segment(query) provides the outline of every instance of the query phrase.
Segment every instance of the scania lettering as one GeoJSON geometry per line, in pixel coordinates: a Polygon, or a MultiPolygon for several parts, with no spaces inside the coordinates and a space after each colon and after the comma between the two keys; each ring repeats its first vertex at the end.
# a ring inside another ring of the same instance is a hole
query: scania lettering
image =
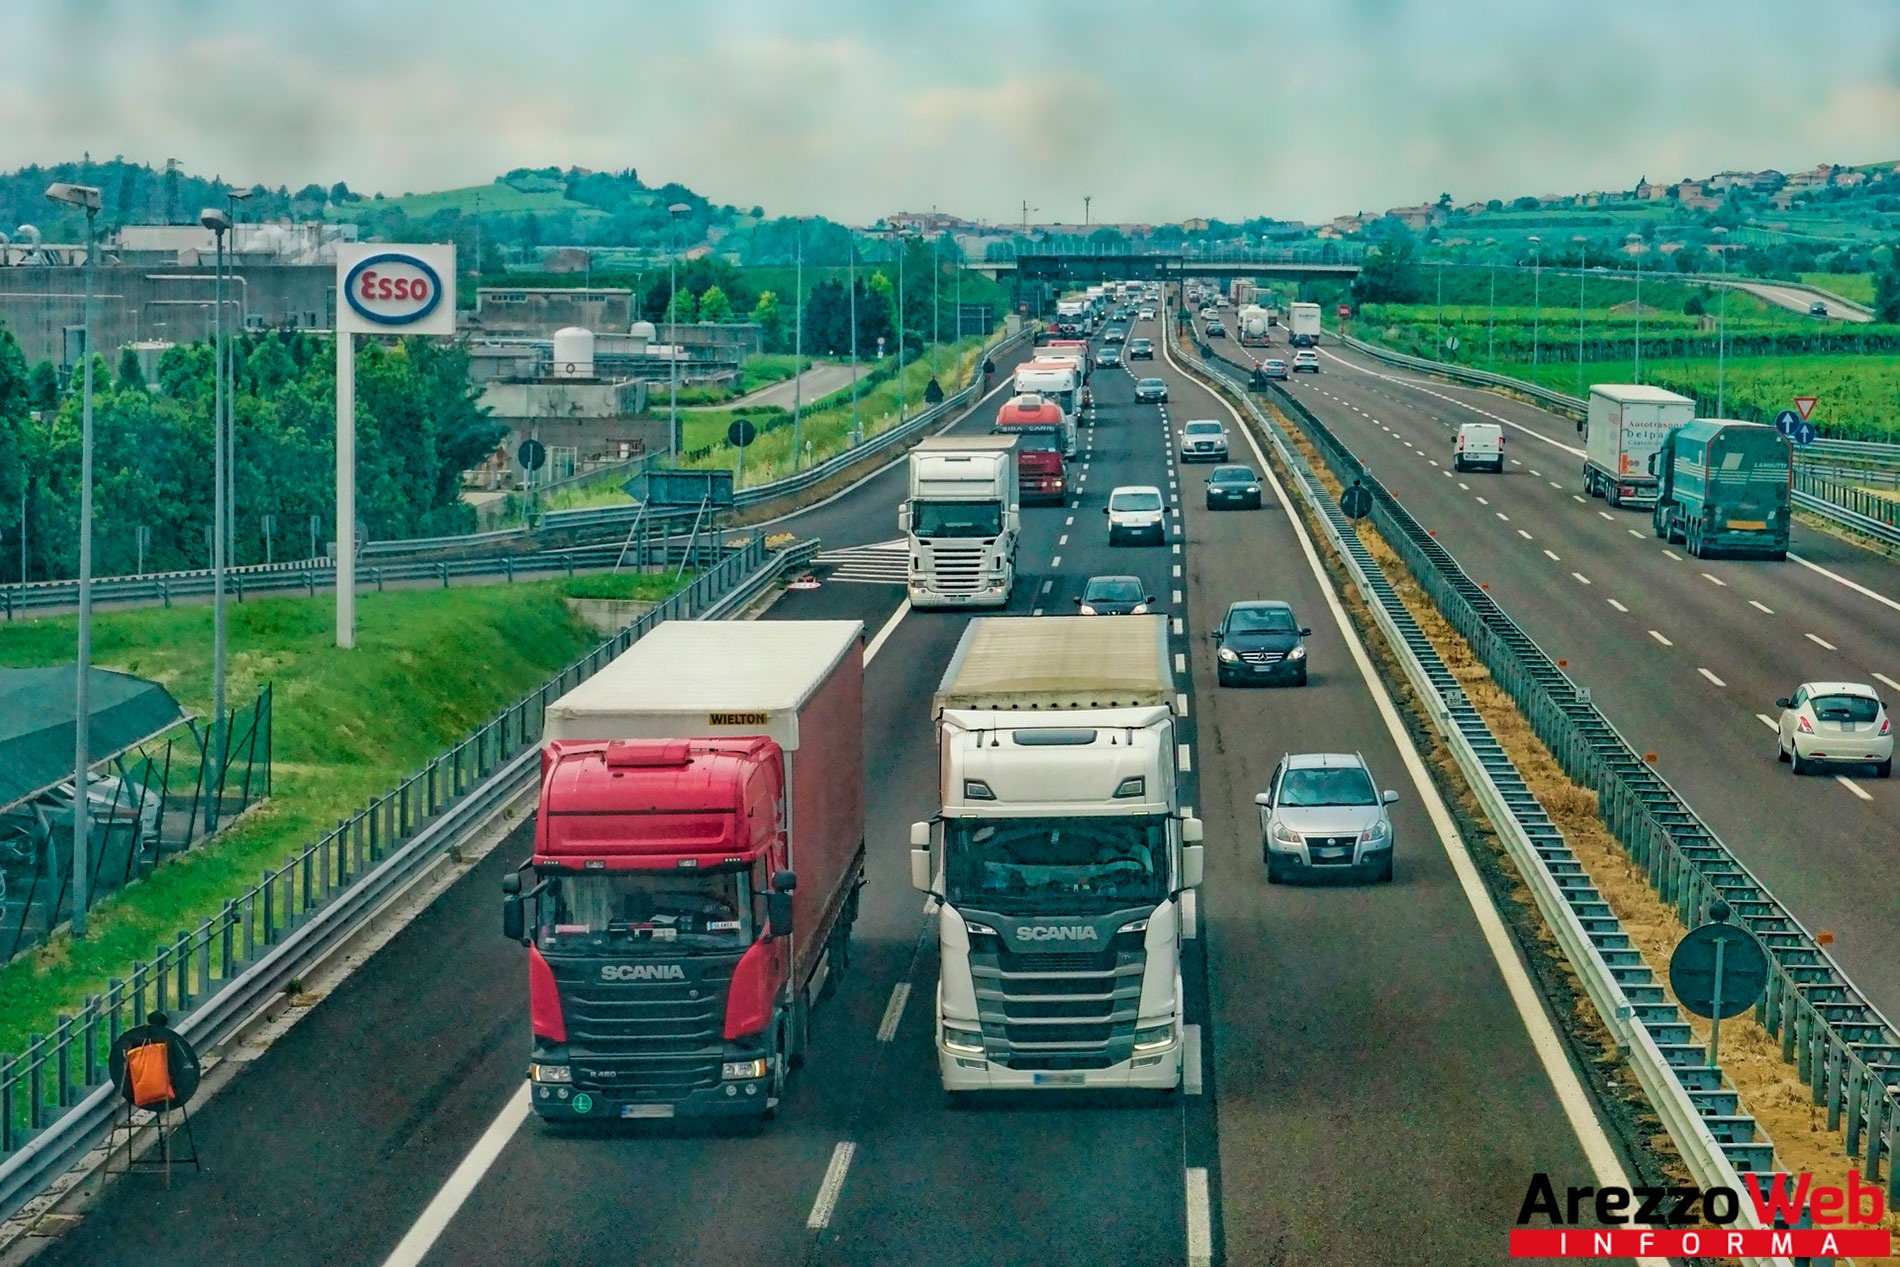
{"type": "Polygon", "coordinates": [[[898,527],[908,537],[908,596],[913,607],[1005,606],[1013,585],[1016,548],[1020,531],[1020,497],[1016,455],[1018,436],[928,436],[909,453],[909,499],[899,508],[898,527]]]}
{"type": "Polygon", "coordinates": [[[773,1115],[790,1070],[806,1056],[810,1008],[845,969],[865,858],[862,702],[863,625],[856,621],[670,622],[660,625],[602,670],[548,706],[532,858],[504,877],[503,934],[526,945],[531,1045],[528,1073],[533,1110],[549,1120],[773,1115]]]}
{"type": "Polygon", "coordinates": [[[937,822],[912,824],[911,882],[935,898],[939,953],[936,1036],[939,1070],[947,1093],[1065,1087],[1173,1089],[1180,1083],[1184,1043],[1180,942],[1193,934],[1193,894],[1203,869],[1200,822],[1182,816],[1175,780],[1174,688],[1163,615],[1113,617],[978,617],[968,625],[935,696],[942,812],[937,822]]]}

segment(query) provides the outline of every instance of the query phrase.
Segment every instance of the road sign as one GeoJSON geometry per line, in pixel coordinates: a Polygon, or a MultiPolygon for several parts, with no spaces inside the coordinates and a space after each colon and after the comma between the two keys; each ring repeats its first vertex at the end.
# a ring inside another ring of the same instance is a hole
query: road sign
{"type": "Polygon", "coordinates": [[[1339,319],[1348,319],[1351,315],[1351,309],[1349,305],[1342,304],[1337,306],[1336,310],[1336,314],[1339,319]]]}
{"type": "Polygon", "coordinates": [[[1456,335],[1447,337],[1445,344],[1447,350],[1455,353],[1458,349],[1460,345],[1460,340],[1456,335]]]}
{"type": "Polygon", "coordinates": [[[1798,423],[1791,437],[1797,445],[1806,446],[1812,444],[1818,436],[1818,428],[1812,422],[1804,421],[1798,423]]]}
{"type": "Polygon", "coordinates": [[[1800,417],[1804,421],[1809,419],[1818,399],[1814,397],[1795,397],[1794,402],[1800,417]]]}
{"type": "Polygon", "coordinates": [[[677,508],[696,508],[707,504],[713,509],[730,508],[733,504],[733,472],[729,470],[669,470],[649,470],[622,486],[625,492],[654,509],[677,508]]]}
{"type": "Polygon", "coordinates": [[[1723,922],[1711,922],[1694,929],[1679,942],[1669,964],[1670,986],[1683,1006],[1700,1017],[1734,1017],[1754,1006],[1765,990],[1769,968],[1765,952],[1748,929],[1723,922]]]}
{"type": "Polygon", "coordinates": [[[1369,514],[1372,504],[1371,494],[1363,485],[1355,484],[1343,492],[1341,500],[1341,511],[1350,519],[1359,520],[1369,514]]]}
{"type": "Polygon", "coordinates": [[[730,424],[727,433],[727,441],[732,447],[743,448],[749,446],[757,437],[757,427],[747,418],[737,418],[730,424]]]}
{"type": "Polygon", "coordinates": [[[1793,410],[1782,410],[1775,416],[1774,425],[1778,432],[1792,439],[1796,428],[1800,425],[1802,418],[1793,410]]]}
{"type": "Polygon", "coordinates": [[[523,441],[517,449],[518,464],[524,469],[530,471],[537,471],[546,463],[547,455],[545,444],[535,439],[530,438],[523,441]]]}

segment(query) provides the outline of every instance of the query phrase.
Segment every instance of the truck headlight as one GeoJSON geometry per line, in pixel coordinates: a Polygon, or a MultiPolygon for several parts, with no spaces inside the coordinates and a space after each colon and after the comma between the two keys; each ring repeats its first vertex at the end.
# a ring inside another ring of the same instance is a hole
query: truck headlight
{"type": "Polygon", "coordinates": [[[731,1080],[755,1079],[765,1077],[767,1070],[767,1061],[763,1058],[749,1060],[722,1062],[721,1075],[723,1079],[731,1080]]]}
{"type": "Polygon", "coordinates": [[[948,1050],[977,1054],[982,1054],[985,1050],[980,1032],[958,1029],[945,1026],[943,1033],[943,1044],[948,1050]]]}
{"type": "Polygon", "coordinates": [[[1217,658],[1224,663],[1232,663],[1238,660],[1238,654],[1230,648],[1222,647],[1217,651],[1217,658]]]}
{"type": "Polygon", "coordinates": [[[1163,1025],[1137,1029],[1134,1038],[1133,1049],[1138,1052],[1158,1050],[1171,1046],[1175,1038],[1172,1023],[1163,1025]]]}
{"type": "Polygon", "coordinates": [[[1304,644],[1299,644],[1289,651],[1286,658],[1289,660],[1296,660],[1303,659],[1307,653],[1304,644]]]}
{"type": "Polygon", "coordinates": [[[569,1065],[531,1062],[529,1069],[530,1080],[538,1083],[559,1084],[568,1084],[573,1080],[569,1065]]]}

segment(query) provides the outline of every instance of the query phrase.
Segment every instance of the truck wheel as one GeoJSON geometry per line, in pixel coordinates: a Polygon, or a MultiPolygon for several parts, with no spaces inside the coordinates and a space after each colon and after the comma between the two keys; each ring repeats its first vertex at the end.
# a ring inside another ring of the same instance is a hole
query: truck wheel
{"type": "Polygon", "coordinates": [[[1621,504],[1620,492],[1616,485],[1612,484],[1604,488],[1603,497],[1612,508],[1620,508],[1621,504]]]}

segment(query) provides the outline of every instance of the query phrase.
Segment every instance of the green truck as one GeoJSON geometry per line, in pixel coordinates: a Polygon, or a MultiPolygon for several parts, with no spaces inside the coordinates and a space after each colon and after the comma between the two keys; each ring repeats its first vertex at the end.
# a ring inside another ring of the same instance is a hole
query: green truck
{"type": "Polygon", "coordinates": [[[1698,419],[1670,430],[1650,465],[1660,484],[1652,522],[1657,538],[1684,543],[1692,555],[1703,558],[1718,552],[1759,555],[1778,560],[1787,557],[1791,520],[1792,446],[1773,426],[1722,419],[1698,419]]]}

